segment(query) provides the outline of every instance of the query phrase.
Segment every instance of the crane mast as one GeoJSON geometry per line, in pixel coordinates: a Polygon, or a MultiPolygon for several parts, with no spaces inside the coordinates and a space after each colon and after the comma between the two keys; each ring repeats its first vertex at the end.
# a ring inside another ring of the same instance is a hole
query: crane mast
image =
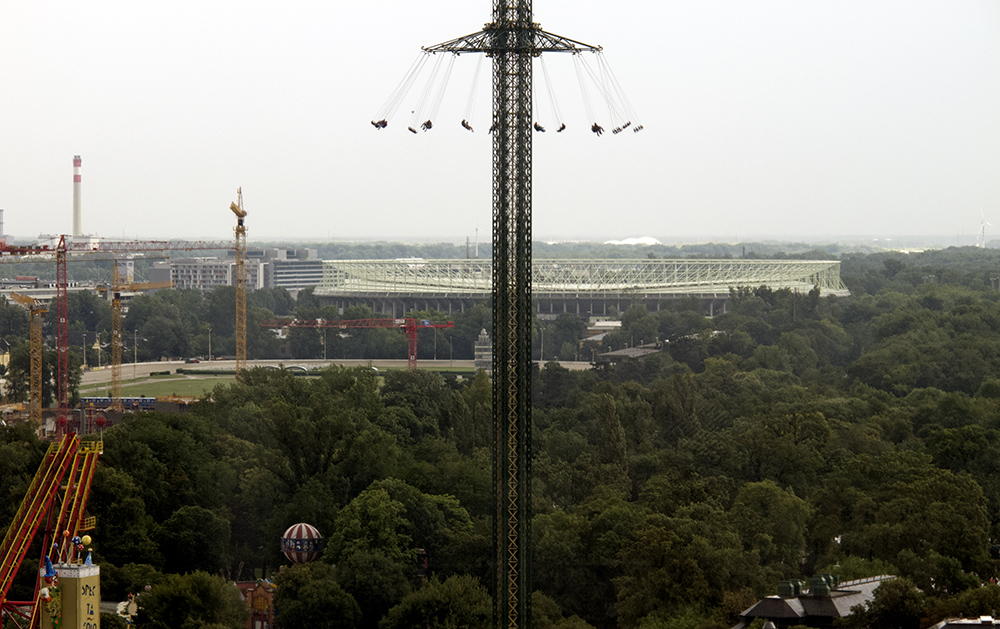
{"type": "Polygon", "coordinates": [[[246,368],[246,287],[247,280],[246,273],[246,229],[244,220],[247,213],[243,208],[241,188],[237,188],[238,201],[230,204],[230,208],[237,218],[237,225],[235,229],[235,254],[236,260],[234,270],[235,299],[236,303],[235,339],[236,349],[236,372],[246,368]]]}
{"type": "Polygon", "coordinates": [[[66,235],[61,235],[56,250],[57,318],[56,324],[57,348],[57,399],[58,403],[57,426],[57,434],[60,439],[66,434],[66,430],[69,420],[69,406],[68,402],[69,390],[68,343],[68,300],[67,251],[66,235]]]}
{"type": "Polygon", "coordinates": [[[29,296],[14,292],[12,292],[11,299],[29,308],[30,324],[30,363],[29,386],[30,395],[29,408],[29,420],[41,429],[42,369],[43,350],[42,341],[42,323],[41,316],[48,312],[37,300],[29,296]]]}
{"type": "Polygon", "coordinates": [[[111,316],[112,321],[111,338],[112,360],[111,393],[112,403],[110,409],[118,412],[122,412],[121,395],[121,369],[123,348],[122,319],[122,306],[120,297],[118,264],[117,259],[113,264],[111,316]]]}
{"type": "MultiPolygon", "coordinates": [[[[122,398],[122,357],[124,344],[123,333],[123,310],[121,296],[122,291],[130,291],[169,288],[173,286],[173,281],[137,283],[121,283],[117,259],[113,267],[112,285],[110,289],[112,294],[111,309],[112,321],[111,340],[112,350],[111,403],[110,410],[119,412],[123,411],[122,398]]],[[[102,287],[97,289],[102,292],[108,289],[102,287]]]]}

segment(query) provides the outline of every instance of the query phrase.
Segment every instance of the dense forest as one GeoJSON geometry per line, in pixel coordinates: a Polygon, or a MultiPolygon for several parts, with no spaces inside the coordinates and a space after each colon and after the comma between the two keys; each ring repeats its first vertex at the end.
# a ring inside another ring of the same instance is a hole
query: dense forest
{"type": "MultiPolygon", "coordinates": [[[[539,366],[533,380],[533,625],[542,628],[711,629],[733,626],[738,614],[785,580],[825,571],[850,579],[886,573],[902,577],[879,590],[872,608],[854,615],[845,627],[923,627],[951,615],[1000,614],[1000,564],[1000,251],[950,249],[907,256],[889,253],[844,255],[842,274],[853,295],[841,299],[762,288],[733,292],[727,313],[708,318],[697,300],[672,301],[654,315],[635,305],[621,314],[621,338],[660,339],[664,351],[637,362],[572,372],[552,361],[539,366]]],[[[313,379],[254,368],[208,395],[186,415],[141,413],[108,430],[89,510],[99,518],[93,544],[106,599],[119,599],[146,586],[139,627],[240,627],[242,610],[223,581],[273,577],[281,627],[486,627],[490,613],[490,382],[484,373],[458,380],[422,370],[385,372],[332,367],[313,379]],[[295,522],[310,522],[327,538],[322,561],[292,568],[279,552],[280,534],[295,522]],[[417,575],[424,556],[428,573],[417,575]]],[[[0,427],[0,523],[9,522],[45,448],[25,426],[0,427]]],[[[177,318],[195,343],[202,325],[223,326],[224,295],[166,291],[130,309],[128,317],[177,318]]],[[[561,318],[545,323],[546,357],[573,350],[581,324],[561,318]]],[[[313,316],[320,308],[306,292],[298,302],[261,294],[255,308],[313,316]]],[[[482,308],[468,330],[486,328],[490,311],[482,308]]],[[[0,324],[21,325],[14,313],[0,307],[0,324]]],[[[317,338],[308,338],[301,351],[316,351],[317,338]]]]}

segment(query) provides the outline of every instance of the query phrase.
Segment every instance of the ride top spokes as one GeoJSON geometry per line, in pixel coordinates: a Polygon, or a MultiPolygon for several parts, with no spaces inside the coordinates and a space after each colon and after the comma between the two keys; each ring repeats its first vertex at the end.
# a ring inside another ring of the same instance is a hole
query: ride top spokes
{"type": "MultiPolygon", "coordinates": [[[[533,107],[531,128],[538,134],[552,130],[560,134],[567,129],[542,53],[571,53],[590,129],[596,137],[601,137],[608,128],[613,136],[628,130],[639,133],[642,129],[622,88],[603,55],[603,48],[544,31],[539,24],[532,22],[530,27],[521,27],[515,37],[509,29],[492,22],[485,25],[483,30],[432,46],[425,47],[371,123],[376,130],[386,129],[394,115],[426,66],[431,65],[430,74],[417,105],[411,109],[411,119],[406,129],[414,135],[433,130],[456,58],[465,53],[482,53],[488,57],[514,51],[537,59],[542,71],[547,99],[547,111],[541,112],[537,106],[533,107]],[[604,107],[595,107],[590,98],[590,90],[596,91],[604,107]],[[587,62],[586,58],[592,55],[596,60],[596,68],[587,62]],[[434,63],[427,64],[431,58],[437,59],[434,63]],[[597,113],[604,108],[606,114],[597,113]]],[[[473,122],[478,81],[480,73],[477,65],[469,94],[464,116],[458,124],[467,131],[474,132],[473,122]]],[[[491,124],[487,131],[492,134],[496,131],[496,124],[491,124]]]]}

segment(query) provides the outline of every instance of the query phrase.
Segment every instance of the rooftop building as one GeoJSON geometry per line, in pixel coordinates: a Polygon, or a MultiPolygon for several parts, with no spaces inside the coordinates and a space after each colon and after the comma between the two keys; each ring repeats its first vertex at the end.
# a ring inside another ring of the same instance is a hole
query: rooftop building
{"type": "MultiPolygon", "coordinates": [[[[247,285],[249,289],[268,288],[283,288],[294,290],[318,285],[322,279],[323,261],[316,258],[316,249],[282,249],[273,248],[247,250],[247,285]]],[[[184,258],[155,262],[150,275],[151,281],[161,281],[172,280],[176,288],[194,288],[208,292],[219,286],[232,286],[235,263],[234,252],[230,252],[226,258],[208,257],[184,258]]]]}
{"type": "Polygon", "coordinates": [[[768,596],[741,613],[740,622],[731,629],[743,629],[759,618],[770,621],[776,629],[783,629],[800,625],[819,628],[835,627],[835,620],[850,615],[852,607],[869,604],[874,598],[874,591],[883,583],[897,577],[889,575],[884,575],[840,583],[833,575],[816,575],[809,580],[807,590],[800,581],[786,581],[779,584],[778,596],[768,596]]]}

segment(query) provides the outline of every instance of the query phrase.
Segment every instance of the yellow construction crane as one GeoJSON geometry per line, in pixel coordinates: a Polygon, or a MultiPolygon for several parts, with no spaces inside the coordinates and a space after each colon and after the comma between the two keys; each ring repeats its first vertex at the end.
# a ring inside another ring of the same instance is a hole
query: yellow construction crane
{"type": "Polygon", "coordinates": [[[247,214],[243,207],[241,188],[237,188],[238,201],[230,204],[230,210],[237,216],[237,225],[235,229],[235,254],[236,258],[234,283],[236,294],[236,317],[235,334],[236,356],[236,372],[246,368],[246,286],[247,282],[246,271],[246,228],[243,221],[247,214]]]}
{"type": "Polygon", "coordinates": [[[30,313],[30,373],[29,378],[30,402],[29,419],[41,428],[42,372],[42,359],[43,355],[42,338],[42,316],[48,312],[35,298],[12,291],[10,298],[28,308],[30,313]]]}
{"type": "MultiPolygon", "coordinates": [[[[169,288],[173,287],[173,281],[134,283],[120,283],[117,260],[113,268],[112,299],[111,307],[112,315],[112,333],[111,337],[112,357],[112,379],[111,394],[112,402],[109,410],[123,412],[121,386],[121,376],[123,341],[122,330],[122,311],[121,292],[126,291],[133,291],[169,288]]],[[[104,292],[110,289],[107,287],[98,287],[97,291],[104,292]]]]}

